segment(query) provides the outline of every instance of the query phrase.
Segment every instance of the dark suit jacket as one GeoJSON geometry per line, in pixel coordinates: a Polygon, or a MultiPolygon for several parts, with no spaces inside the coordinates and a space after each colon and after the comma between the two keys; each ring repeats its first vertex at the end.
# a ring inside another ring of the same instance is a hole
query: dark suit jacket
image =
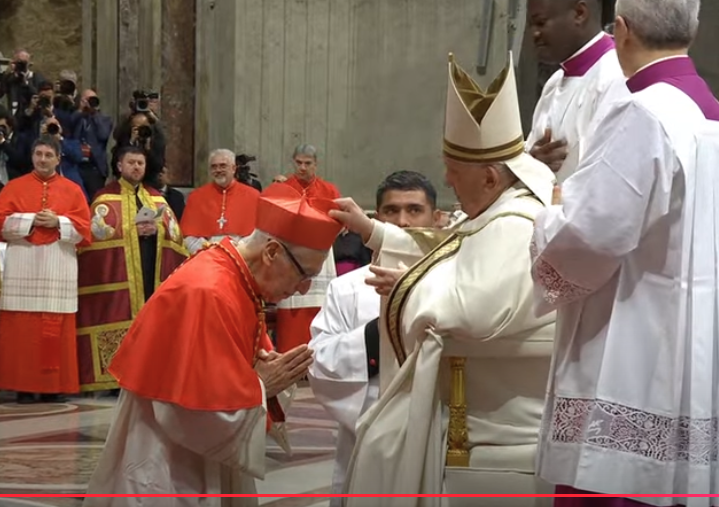
{"type": "Polygon", "coordinates": [[[162,194],[175,215],[179,223],[185,208],[185,198],[183,193],[178,190],[169,186],[168,185],[164,191],[162,191],[162,194]]]}

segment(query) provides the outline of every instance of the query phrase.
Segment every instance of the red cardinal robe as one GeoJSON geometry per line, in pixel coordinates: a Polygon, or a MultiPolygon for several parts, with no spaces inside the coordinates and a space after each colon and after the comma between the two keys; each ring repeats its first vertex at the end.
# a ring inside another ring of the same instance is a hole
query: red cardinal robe
{"type": "Polygon", "coordinates": [[[76,341],[75,336],[75,313],[77,309],[78,275],[76,256],[76,247],[90,244],[90,213],[83,190],[75,183],[57,174],[45,179],[33,172],[25,176],[10,181],[0,194],[0,229],[4,241],[8,243],[2,295],[0,299],[0,389],[36,393],[75,393],[79,390],[76,341]],[[45,209],[53,211],[60,220],[58,228],[34,227],[33,222],[35,214],[45,209]]]}
{"type": "Polygon", "coordinates": [[[223,188],[212,182],[198,188],[190,193],[180,225],[184,236],[209,239],[213,237],[231,235],[243,237],[252,233],[255,224],[257,201],[260,194],[256,189],[233,180],[227,187],[223,188]]]}

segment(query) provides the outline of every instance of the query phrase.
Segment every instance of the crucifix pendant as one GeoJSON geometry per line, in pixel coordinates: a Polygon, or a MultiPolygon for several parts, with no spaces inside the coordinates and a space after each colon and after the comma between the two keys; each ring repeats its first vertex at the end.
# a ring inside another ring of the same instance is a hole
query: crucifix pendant
{"type": "Polygon", "coordinates": [[[220,230],[223,230],[225,225],[227,221],[224,217],[224,215],[222,215],[218,221],[217,221],[220,227],[220,230]]]}

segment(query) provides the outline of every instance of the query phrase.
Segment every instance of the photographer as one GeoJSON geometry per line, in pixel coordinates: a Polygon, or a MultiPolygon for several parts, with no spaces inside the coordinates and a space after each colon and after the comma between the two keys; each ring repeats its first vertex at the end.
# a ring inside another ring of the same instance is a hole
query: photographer
{"type": "Polygon", "coordinates": [[[27,107],[30,99],[39,89],[39,84],[45,81],[42,75],[32,70],[31,55],[26,51],[22,50],[18,50],[15,54],[6,72],[0,75],[0,98],[7,95],[8,97],[8,108],[13,116],[27,107]]]}
{"type": "Polygon", "coordinates": [[[38,85],[37,92],[30,96],[29,101],[24,109],[18,111],[15,115],[17,121],[16,126],[18,134],[28,137],[30,146],[39,135],[40,125],[45,119],[54,116],[54,109],[53,105],[54,95],[54,86],[49,81],[44,81],[38,85]]]}
{"type": "Polygon", "coordinates": [[[117,143],[112,150],[112,157],[111,166],[115,174],[118,162],[117,155],[122,149],[131,146],[139,147],[144,151],[146,158],[146,172],[144,181],[156,187],[159,185],[158,178],[165,164],[165,146],[164,139],[159,132],[157,124],[153,123],[148,112],[144,111],[136,111],[116,128],[116,135],[117,143]]]}
{"type": "Polygon", "coordinates": [[[55,95],[53,99],[53,108],[55,117],[59,120],[64,131],[69,133],[74,131],[75,114],[78,110],[77,99],[77,76],[75,72],[70,70],[64,70],[60,72],[59,79],[55,86],[55,95]]]}
{"type": "Polygon", "coordinates": [[[235,156],[235,164],[237,167],[235,177],[239,182],[254,188],[260,192],[262,192],[262,186],[258,178],[257,174],[253,173],[249,165],[250,162],[256,161],[256,157],[243,154],[235,156]]]}
{"type": "Polygon", "coordinates": [[[113,119],[100,111],[100,100],[95,91],[88,89],[83,92],[80,98],[80,109],[74,113],[71,122],[73,126],[70,136],[80,142],[83,156],[79,167],[81,176],[88,194],[92,198],[98,191],[104,187],[108,174],[107,145],[113,130],[113,119]]]}
{"type": "Polygon", "coordinates": [[[44,120],[40,127],[40,137],[48,136],[57,141],[61,148],[60,159],[60,163],[57,169],[58,173],[77,184],[83,191],[89,203],[90,199],[83,183],[80,173],[79,166],[83,157],[80,142],[74,139],[64,138],[62,126],[57,118],[53,117],[49,117],[44,120]]]}
{"type": "Polygon", "coordinates": [[[18,177],[30,171],[31,167],[25,164],[25,159],[23,155],[22,147],[13,131],[14,119],[7,109],[0,104],[0,181],[3,185],[7,184],[8,180],[18,177]]]}

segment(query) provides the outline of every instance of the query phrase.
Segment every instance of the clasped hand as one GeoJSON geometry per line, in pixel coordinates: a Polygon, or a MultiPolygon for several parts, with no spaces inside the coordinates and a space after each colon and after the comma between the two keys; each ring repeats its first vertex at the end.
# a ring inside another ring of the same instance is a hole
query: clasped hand
{"type": "Polygon", "coordinates": [[[382,296],[388,296],[400,278],[408,270],[407,266],[400,262],[397,269],[374,266],[369,267],[370,272],[376,275],[372,278],[366,278],[365,283],[375,288],[375,291],[382,296]]]}
{"type": "Polygon", "coordinates": [[[306,345],[300,345],[283,354],[273,351],[268,353],[264,350],[259,351],[257,361],[254,368],[264,384],[267,398],[272,398],[292,385],[306,375],[309,367],[313,361],[313,351],[306,345]]]}
{"type": "Polygon", "coordinates": [[[568,154],[567,145],[566,140],[552,140],[552,133],[551,129],[546,129],[543,138],[537,141],[530,150],[530,155],[546,165],[555,173],[560,170],[568,154]]]}
{"type": "Polygon", "coordinates": [[[157,232],[157,224],[153,221],[148,221],[144,222],[139,222],[136,224],[138,233],[139,236],[143,237],[155,235],[157,232]]]}
{"type": "Polygon", "coordinates": [[[51,210],[46,209],[36,213],[33,223],[33,225],[37,227],[54,228],[58,228],[59,224],[59,219],[57,215],[51,210]]]}

